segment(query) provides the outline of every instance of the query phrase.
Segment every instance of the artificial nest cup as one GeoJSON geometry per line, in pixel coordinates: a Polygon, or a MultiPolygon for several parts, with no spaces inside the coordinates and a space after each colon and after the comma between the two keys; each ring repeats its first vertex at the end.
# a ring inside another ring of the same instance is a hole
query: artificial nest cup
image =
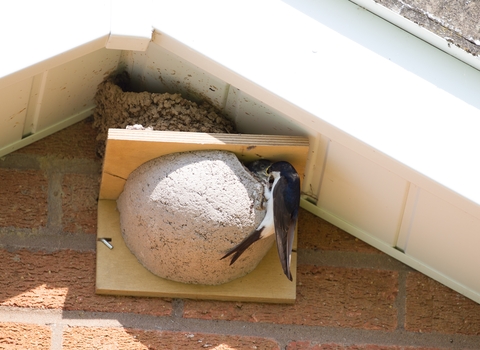
{"type": "Polygon", "coordinates": [[[126,245],[144,267],[159,277],[179,282],[208,285],[217,285],[229,282],[253,271],[272,246],[274,239],[273,235],[255,243],[232,266],[229,259],[219,260],[227,251],[248,236],[261,222],[265,215],[263,199],[264,186],[248,172],[232,152],[211,150],[174,153],[157,158],[143,164],[131,173],[117,202],[122,233],[126,245]]]}
{"type": "MultiPolygon", "coordinates": [[[[98,207],[96,278],[96,294],[160,297],[279,303],[294,303],[296,294],[296,252],[292,253],[292,271],[294,282],[289,281],[284,275],[276,250],[273,246],[265,257],[251,273],[223,284],[217,285],[192,284],[177,282],[157,276],[143,266],[126,245],[121,231],[117,200],[123,191],[130,174],[143,164],[156,158],[175,153],[208,150],[219,150],[231,152],[243,163],[264,157],[272,161],[285,160],[292,164],[303,180],[309,148],[308,138],[297,136],[239,134],[217,134],[186,132],[109,129],[102,171],[98,207]],[[100,241],[105,239],[112,245],[112,249],[100,241]]],[[[235,245],[229,242],[228,247],[219,249],[224,253],[235,245]]]]}

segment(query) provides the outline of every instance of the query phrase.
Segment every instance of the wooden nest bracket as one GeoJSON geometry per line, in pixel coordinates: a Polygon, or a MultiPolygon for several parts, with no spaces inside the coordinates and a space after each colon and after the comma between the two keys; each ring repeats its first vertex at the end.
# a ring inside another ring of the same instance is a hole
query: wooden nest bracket
{"type": "Polygon", "coordinates": [[[254,271],[243,277],[221,285],[213,286],[186,284],[163,279],[151,273],[141,265],[125,245],[121,234],[119,213],[116,208],[116,202],[130,173],[143,163],[158,157],[172,153],[202,150],[221,150],[233,152],[243,162],[264,158],[273,161],[285,160],[291,163],[303,179],[309,148],[308,138],[296,136],[217,134],[182,132],[138,130],[109,129],[102,174],[98,207],[96,289],[97,294],[201,299],[283,303],[294,303],[296,293],[296,275],[297,257],[296,252],[292,253],[291,268],[294,280],[290,282],[284,275],[277,254],[275,245],[254,271]]]}

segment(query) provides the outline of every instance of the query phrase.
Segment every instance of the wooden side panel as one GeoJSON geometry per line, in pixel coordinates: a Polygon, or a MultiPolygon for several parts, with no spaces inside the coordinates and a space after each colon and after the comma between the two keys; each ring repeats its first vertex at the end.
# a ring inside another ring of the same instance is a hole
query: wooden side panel
{"type": "Polygon", "coordinates": [[[296,169],[302,180],[304,175],[309,146],[308,138],[296,136],[247,135],[239,134],[215,134],[180,132],[110,129],[106,149],[99,199],[116,199],[123,190],[124,184],[130,173],[143,163],[160,156],[176,152],[181,152],[197,150],[222,150],[234,152],[241,161],[247,161],[259,158],[267,158],[273,160],[282,160],[289,161],[296,169]]]}

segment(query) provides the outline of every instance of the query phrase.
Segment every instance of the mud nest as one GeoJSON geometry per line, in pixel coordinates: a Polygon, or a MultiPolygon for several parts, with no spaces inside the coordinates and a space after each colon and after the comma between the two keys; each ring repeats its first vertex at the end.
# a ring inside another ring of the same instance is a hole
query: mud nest
{"type": "Polygon", "coordinates": [[[230,259],[220,259],[227,251],[247,237],[262,221],[265,215],[264,188],[242,165],[236,156],[230,152],[210,150],[168,154],[140,165],[127,179],[124,190],[117,200],[117,208],[120,213],[120,223],[123,237],[127,246],[142,265],[157,276],[183,283],[214,285],[222,284],[243,276],[255,269],[274,243],[273,235],[257,242],[244,252],[236,262],[230,266],[230,259]]]}
{"type": "Polygon", "coordinates": [[[180,94],[140,92],[129,92],[130,81],[128,73],[124,72],[107,79],[100,84],[95,97],[96,107],[94,113],[94,127],[98,130],[97,141],[97,152],[100,157],[104,157],[105,145],[109,128],[117,128],[124,129],[128,128],[170,131],[202,132],[213,133],[236,133],[234,122],[223,115],[213,106],[206,102],[197,103],[183,98],[180,94]]]}

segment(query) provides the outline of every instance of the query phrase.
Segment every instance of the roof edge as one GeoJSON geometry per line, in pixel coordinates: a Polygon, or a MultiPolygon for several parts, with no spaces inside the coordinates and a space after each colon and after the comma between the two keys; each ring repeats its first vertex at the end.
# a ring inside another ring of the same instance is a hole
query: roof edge
{"type": "Polygon", "coordinates": [[[383,5],[378,3],[373,0],[349,0],[370,12],[378,16],[413,35],[452,56],[469,65],[478,70],[480,70],[480,57],[471,54],[446,39],[441,37],[429,30],[417,24],[388,8],[383,5]]]}

